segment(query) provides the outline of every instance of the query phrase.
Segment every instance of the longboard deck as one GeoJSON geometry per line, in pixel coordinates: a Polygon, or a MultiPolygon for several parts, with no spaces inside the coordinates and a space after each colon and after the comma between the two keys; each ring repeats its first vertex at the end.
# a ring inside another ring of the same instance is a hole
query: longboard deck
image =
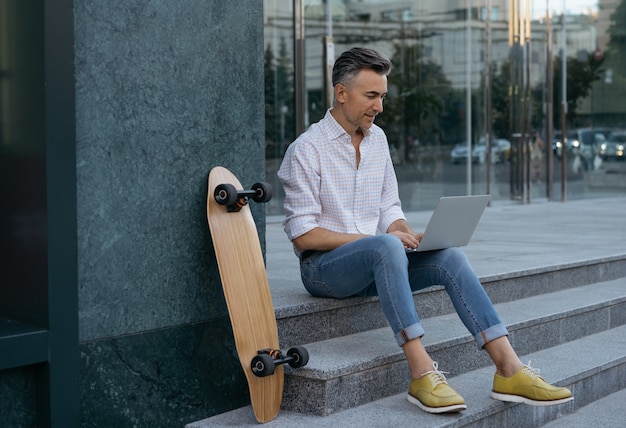
{"type": "Polygon", "coordinates": [[[273,420],[278,414],[282,398],[284,383],[284,367],[277,366],[273,375],[258,378],[251,370],[251,362],[260,350],[268,348],[279,349],[277,325],[258,234],[249,206],[245,205],[239,212],[227,212],[226,206],[217,204],[213,196],[214,189],[220,184],[230,183],[239,190],[243,190],[241,183],[230,171],[222,167],[215,167],[210,172],[208,182],[207,217],[217,260],[223,289],[234,335],[237,352],[248,383],[252,407],[257,421],[263,423],[273,420]]]}

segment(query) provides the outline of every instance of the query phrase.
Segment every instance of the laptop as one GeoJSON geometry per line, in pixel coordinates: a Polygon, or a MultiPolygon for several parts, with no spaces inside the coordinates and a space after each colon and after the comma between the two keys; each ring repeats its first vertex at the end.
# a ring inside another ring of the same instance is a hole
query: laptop
{"type": "Polygon", "coordinates": [[[418,252],[425,251],[438,250],[453,247],[460,247],[468,244],[486,207],[490,200],[490,195],[473,195],[469,196],[463,196],[441,197],[428,223],[421,241],[417,249],[409,250],[418,252]]]}

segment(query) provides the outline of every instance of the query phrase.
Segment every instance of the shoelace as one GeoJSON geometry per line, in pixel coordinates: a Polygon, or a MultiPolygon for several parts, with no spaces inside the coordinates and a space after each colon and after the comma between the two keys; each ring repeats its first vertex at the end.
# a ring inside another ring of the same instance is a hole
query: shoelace
{"type": "Polygon", "coordinates": [[[434,387],[438,386],[440,384],[447,384],[447,381],[445,375],[446,372],[438,370],[438,364],[437,362],[433,362],[433,366],[434,370],[432,371],[425,372],[422,376],[424,376],[428,375],[429,378],[434,387]]]}
{"type": "Polygon", "coordinates": [[[530,376],[530,377],[534,379],[534,378],[541,377],[540,374],[540,369],[531,367],[531,361],[530,359],[527,365],[522,368],[523,372],[530,376]]]}

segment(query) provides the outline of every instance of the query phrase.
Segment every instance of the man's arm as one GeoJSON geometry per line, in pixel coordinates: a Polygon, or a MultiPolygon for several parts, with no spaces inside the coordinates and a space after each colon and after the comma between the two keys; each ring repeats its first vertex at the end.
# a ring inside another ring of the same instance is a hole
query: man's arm
{"type": "MultiPolygon", "coordinates": [[[[300,252],[308,250],[323,251],[330,251],[342,245],[367,237],[369,235],[340,233],[335,232],[319,227],[317,227],[293,240],[293,243],[300,252]]],[[[402,241],[405,247],[410,248],[417,248],[422,237],[423,233],[416,233],[412,231],[407,222],[403,219],[399,219],[392,223],[386,232],[396,236],[402,241]]]]}
{"type": "Polygon", "coordinates": [[[293,243],[300,252],[308,250],[323,251],[330,251],[344,244],[358,240],[368,236],[369,235],[341,233],[335,232],[319,227],[317,227],[293,240],[293,243]]]}

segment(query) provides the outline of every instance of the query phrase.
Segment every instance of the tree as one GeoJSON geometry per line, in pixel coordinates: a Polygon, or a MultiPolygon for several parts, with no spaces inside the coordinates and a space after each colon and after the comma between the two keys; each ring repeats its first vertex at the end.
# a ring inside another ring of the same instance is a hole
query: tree
{"type": "MultiPolygon", "coordinates": [[[[566,79],[567,91],[566,98],[568,106],[568,120],[571,124],[576,116],[576,112],[579,106],[579,102],[588,96],[592,88],[592,83],[601,79],[605,70],[602,67],[605,57],[598,57],[591,52],[586,57],[581,59],[572,57],[567,57],[567,74],[566,79]]],[[[554,73],[553,77],[554,97],[553,102],[557,112],[557,106],[561,106],[562,93],[561,86],[561,60],[557,57],[554,58],[554,73]]],[[[559,119],[559,115],[555,115],[554,120],[556,125],[558,125],[559,119]]]]}
{"type": "Polygon", "coordinates": [[[608,44],[608,61],[614,74],[626,79],[626,0],[622,0],[610,17],[612,23],[607,32],[610,36],[610,40],[608,44]]]}
{"type": "Polygon", "coordinates": [[[446,103],[449,99],[452,89],[440,66],[432,62],[423,60],[421,46],[417,43],[409,45],[405,42],[395,44],[392,59],[395,68],[390,75],[388,84],[389,94],[385,101],[384,112],[376,122],[385,129],[391,143],[401,148],[405,147],[405,142],[412,138],[418,138],[422,141],[429,143],[441,141],[442,128],[440,121],[445,115],[446,103]]]}
{"type": "Polygon", "coordinates": [[[493,73],[491,90],[492,104],[492,129],[495,136],[509,138],[510,128],[510,112],[509,114],[510,102],[509,90],[510,84],[510,63],[506,62],[501,65],[500,69],[497,73],[493,73]]]}
{"type": "MultiPolygon", "coordinates": [[[[509,139],[512,130],[511,115],[511,63],[507,61],[502,64],[498,72],[493,73],[492,84],[492,129],[495,136],[509,139]]],[[[530,95],[531,109],[531,120],[530,127],[533,129],[541,129],[544,115],[543,110],[543,83],[539,83],[535,87],[531,88],[530,95]]],[[[524,113],[526,115],[527,109],[524,113]]]]}
{"type": "Polygon", "coordinates": [[[288,52],[285,40],[281,38],[278,59],[274,57],[271,45],[266,46],[264,59],[265,83],[265,122],[266,158],[282,157],[287,146],[295,137],[295,108],[293,74],[292,62],[288,52]]]}

